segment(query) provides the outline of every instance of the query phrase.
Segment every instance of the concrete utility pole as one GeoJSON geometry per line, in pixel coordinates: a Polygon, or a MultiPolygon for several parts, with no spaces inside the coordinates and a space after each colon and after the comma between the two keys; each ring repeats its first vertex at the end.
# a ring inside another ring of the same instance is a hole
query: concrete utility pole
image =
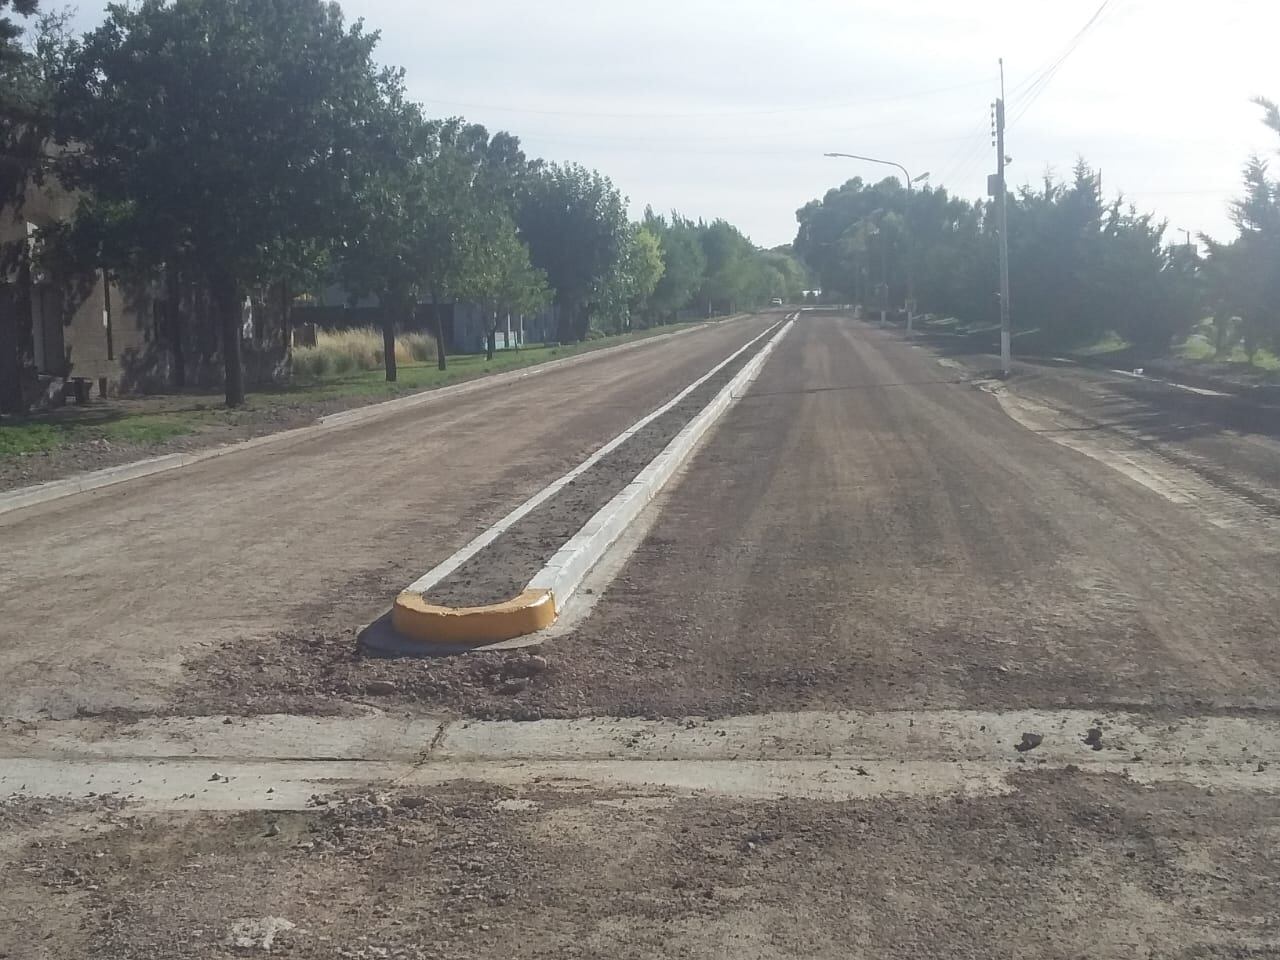
{"type": "Polygon", "coordinates": [[[1006,377],[1011,373],[1011,328],[1006,173],[1004,75],[1002,57],[1000,61],[1001,81],[1001,97],[995,102],[995,128],[997,155],[997,171],[995,184],[1000,276],[1001,366],[1002,375],[1006,377]]]}
{"type": "MultiPolygon", "coordinates": [[[[830,158],[845,158],[892,166],[902,171],[906,182],[907,197],[906,214],[904,218],[905,234],[908,250],[906,260],[906,280],[907,290],[906,294],[907,334],[911,336],[913,325],[913,313],[915,305],[914,284],[914,247],[910,216],[914,185],[927,179],[931,175],[928,171],[913,179],[904,165],[895,162],[866,156],[837,152],[828,152],[823,155],[830,158]]],[[[886,302],[882,307],[881,313],[883,326],[885,312],[883,306],[887,304],[888,293],[883,294],[886,302]]]]}

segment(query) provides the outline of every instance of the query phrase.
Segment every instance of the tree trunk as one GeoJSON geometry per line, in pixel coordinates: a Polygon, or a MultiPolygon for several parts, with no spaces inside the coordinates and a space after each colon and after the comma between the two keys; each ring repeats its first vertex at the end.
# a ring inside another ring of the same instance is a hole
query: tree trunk
{"type": "Polygon", "coordinates": [[[226,405],[231,408],[243,405],[245,400],[242,354],[243,305],[238,284],[234,277],[221,272],[212,280],[212,291],[215,308],[218,314],[221,334],[221,350],[223,357],[225,397],[226,405]]]}
{"type": "Polygon", "coordinates": [[[560,343],[565,344],[572,342],[575,317],[577,310],[576,305],[566,303],[561,305],[557,318],[557,339],[560,343]]]}
{"type": "Polygon", "coordinates": [[[169,267],[166,271],[166,315],[170,355],[172,385],[177,390],[185,389],[186,383],[185,358],[183,352],[181,314],[181,288],[179,276],[175,269],[169,267]]]}
{"type": "Polygon", "coordinates": [[[21,372],[22,368],[18,324],[18,298],[16,294],[16,285],[0,283],[0,413],[19,414],[24,413],[21,372]]]}
{"type": "Polygon", "coordinates": [[[497,314],[494,310],[490,316],[488,335],[486,339],[486,360],[493,362],[496,350],[496,338],[497,314]]]}
{"type": "Polygon", "coordinates": [[[437,344],[437,364],[440,371],[447,370],[447,355],[442,317],[438,296],[433,291],[432,296],[432,304],[437,344]]]}
{"type": "Polygon", "coordinates": [[[400,309],[400,300],[396,298],[387,298],[382,307],[382,326],[385,376],[386,382],[397,382],[397,364],[395,352],[396,342],[396,311],[400,309]]]}
{"type": "Polygon", "coordinates": [[[280,280],[281,294],[281,328],[282,344],[286,368],[291,375],[292,369],[292,338],[291,319],[292,299],[288,278],[280,280]]]}

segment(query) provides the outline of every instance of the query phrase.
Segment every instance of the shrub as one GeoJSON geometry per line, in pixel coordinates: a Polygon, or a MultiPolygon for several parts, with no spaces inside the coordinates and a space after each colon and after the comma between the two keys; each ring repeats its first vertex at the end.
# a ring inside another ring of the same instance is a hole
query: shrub
{"type": "Polygon", "coordinates": [[[296,347],[292,354],[292,367],[293,375],[305,379],[320,379],[329,373],[332,367],[331,354],[316,346],[296,347]]]}
{"type": "Polygon", "coordinates": [[[403,348],[411,360],[421,362],[433,361],[437,359],[436,344],[433,338],[426,333],[416,332],[403,335],[397,339],[397,360],[401,357],[400,349],[403,348]]]}
{"type": "MultiPolygon", "coordinates": [[[[293,352],[293,372],[295,376],[307,379],[319,379],[329,375],[342,375],[354,372],[382,368],[384,359],[382,332],[372,327],[364,327],[332,331],[317,331],[316,346],[295,348],[293,352]]],[[[435,340],[425,333],[410,333],[399,336],[396,342],[396,363],[424,362],[436,360],[435,340]]]]}

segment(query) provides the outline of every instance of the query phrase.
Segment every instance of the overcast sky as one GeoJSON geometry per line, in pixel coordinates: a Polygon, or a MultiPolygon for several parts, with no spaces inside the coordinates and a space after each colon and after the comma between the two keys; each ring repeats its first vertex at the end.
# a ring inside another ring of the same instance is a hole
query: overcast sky
{"type": "MultiPolygon", "coordinates": [[[[581,162],[610,175],[640,214],[646,204],[696,217],[725,217],[766,247],[794,239],[796,208],[855,174],[876,180],[890,168],[822,157],[823,151],[843,151],[890,158],[969,198],[980,197],[993,164],[989,109],[999,87],[997,57],[1005,58],[1008,91],[1010,176],[1015,182],[1039,181],[1048,169],[1066,175],[1079,155],[1103,171],[1105,193],[1120,192],[1169,220],[1170,227],[1230,236],[1227,202],[1238,192],[1241,169],[1251,151],[1273,156],[1280,141],[1263,126],[1252,96],[1280,97],[1280,71],[1274,47],[1280,35],[1280,0],[1112,0],[1036,97],[1025,91],[1068,47],[1102,0],[553,0],[540,4],[511,0],[344,0],[346,14],[382,31],[381,60],[405,66],[410,91],[434,115],[457,115],[520,135],[529,155],[581,162]]],[[[97,4],[84,4],[79,20],[85,27],[97,20],[97,4]]]]}

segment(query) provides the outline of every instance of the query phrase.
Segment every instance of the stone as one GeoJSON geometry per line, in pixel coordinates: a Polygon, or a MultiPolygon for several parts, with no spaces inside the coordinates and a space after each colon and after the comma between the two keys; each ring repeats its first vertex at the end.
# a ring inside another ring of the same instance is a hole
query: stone
{"type": "Polygon", "coordinates": [[[1023,732],[1020,743],[1015,745],[1015,750],[1021,753],[1036,749],[1043,743],[1043,736],[1037,733],[1023,732]]]}

